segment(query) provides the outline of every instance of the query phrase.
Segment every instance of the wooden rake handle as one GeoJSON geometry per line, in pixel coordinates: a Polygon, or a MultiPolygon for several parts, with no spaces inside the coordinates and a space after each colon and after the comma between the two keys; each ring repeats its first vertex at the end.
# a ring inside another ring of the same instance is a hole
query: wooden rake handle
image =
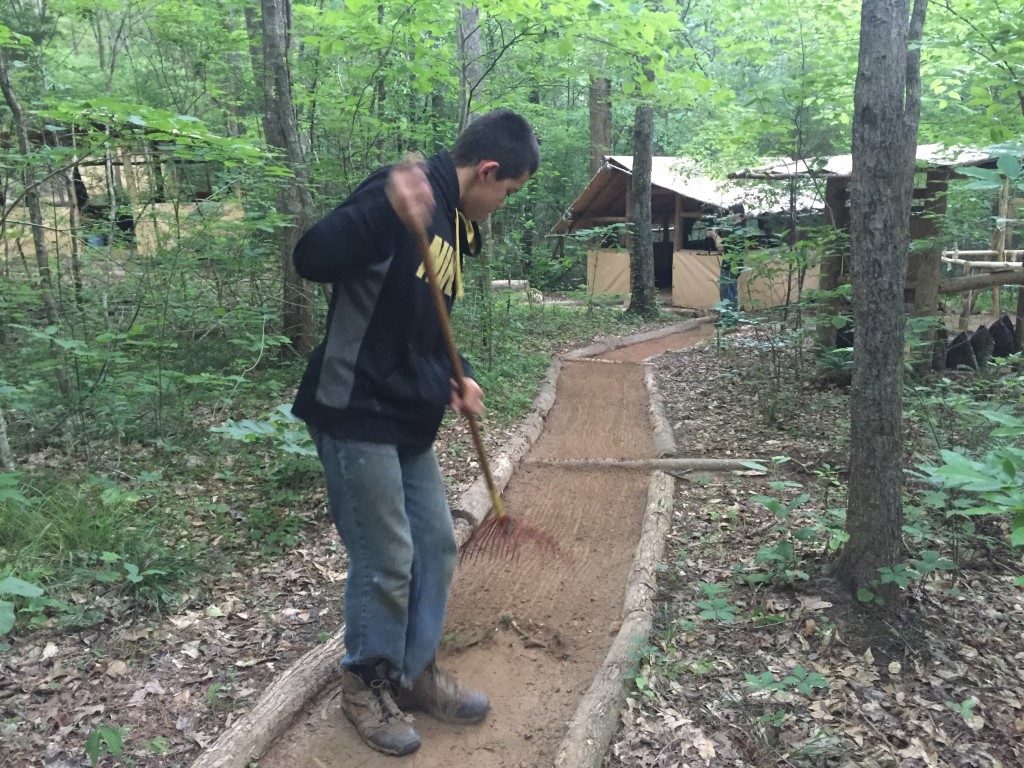
{"type": "MultiPolygon", "coordinates": [[[[461,397],[466,398],[466,380],[462,363],[456,345],[443,295],[438,281],[426,232],[422,225],[418,223],[414,224],[406,223],[417,243],[434,303],[453,373],[458,383],[461,397]]],[[[502,499],[494,481],[476,418],[468,412],[464,412],[470,431],[473,443],[495,513],[499,518],[506,514],[502,499]]]]}

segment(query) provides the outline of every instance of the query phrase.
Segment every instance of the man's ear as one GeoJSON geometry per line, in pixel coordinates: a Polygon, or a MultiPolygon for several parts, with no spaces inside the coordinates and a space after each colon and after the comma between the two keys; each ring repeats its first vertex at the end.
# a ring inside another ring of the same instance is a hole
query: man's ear
{"type": "Polygon", "coordinates": [[[495,179],[500,165],[497,161],[491,160],[484,160],[479,163],[477,167],[477,177],[481,179],[487,178],[493,172],[495,179]]]}

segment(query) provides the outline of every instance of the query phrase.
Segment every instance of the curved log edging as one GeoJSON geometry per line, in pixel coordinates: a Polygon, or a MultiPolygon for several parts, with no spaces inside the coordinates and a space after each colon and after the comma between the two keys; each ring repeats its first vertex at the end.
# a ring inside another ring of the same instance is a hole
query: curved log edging
{"type": "Polygon", "coordinates": [[[663,399],[657,384],[655,368],[652,362],[644,361],[644,379],[648,394],[648,411],[653,431],[653,440],[657,457],[675,456],[677,452],[677,446],[672,428],[667,416],[663,399]]]}

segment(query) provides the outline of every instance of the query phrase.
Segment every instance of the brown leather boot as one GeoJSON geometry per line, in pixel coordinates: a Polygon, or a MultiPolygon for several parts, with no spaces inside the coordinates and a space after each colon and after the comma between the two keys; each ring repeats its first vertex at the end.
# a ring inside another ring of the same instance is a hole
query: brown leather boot
{"type": "Polygon", "coordinates": [[[405,709],[423,711],[438,720],[456,724],[477,724],[484,720],[489,710],[489,699],[485,693],[463,687],[451,676],[432,663],[414,682],[410,689],[400,689],[397,694],[397,702],[405,709]]]}
{"type": "Polygon", "coordinates": [[[356,674],[348,670],[342,670],[342,711],[355,726],[363,740],[372,748],[389,755],[407,755],[418,749],[421,743],[420,737],[412,725],[413,719],[401,711],[394,700],[391,683],[385,679],[377,679],[368,684],[356,674]]]}

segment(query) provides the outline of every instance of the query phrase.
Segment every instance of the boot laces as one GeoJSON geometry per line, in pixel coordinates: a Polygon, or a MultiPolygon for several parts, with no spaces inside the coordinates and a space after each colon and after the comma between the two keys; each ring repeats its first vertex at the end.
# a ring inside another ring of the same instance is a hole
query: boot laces
{"type": "Polygon", "coordinates": [[[385,723],[388,723],[399,720],[404,719],[404,714],[399,708],[395,702],[393,697],[391,683],[386,678],[372,681],[370,688],[380,710],[381,716],[385,723]]]}

